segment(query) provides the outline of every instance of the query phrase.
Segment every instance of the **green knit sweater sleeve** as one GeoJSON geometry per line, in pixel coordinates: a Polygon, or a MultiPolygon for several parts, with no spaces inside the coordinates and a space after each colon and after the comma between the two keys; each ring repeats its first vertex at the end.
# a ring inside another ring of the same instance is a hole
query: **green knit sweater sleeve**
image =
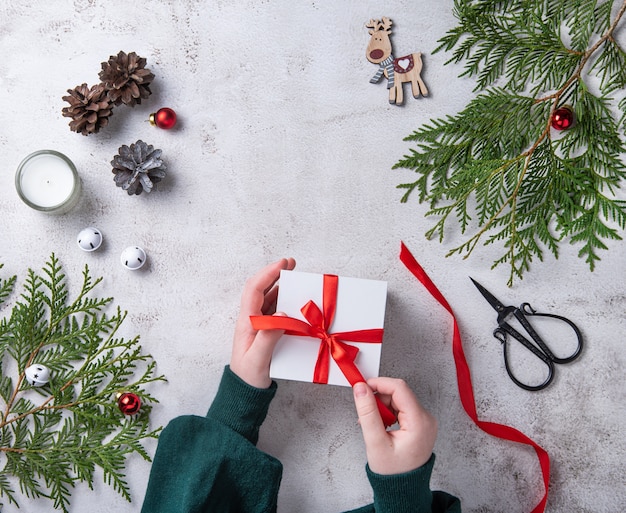
{"type": "Polygon", "coordinates": [[[275,386],[265,390],[250,387],[226,367],[216,397],[206,417],[192,416],[177,417],[168,424],[161,434],[152,467],[141,513],[271,513],[276,511],[276,504],[282,473],[282,465],[278,460],[256,448],[259,428],[265,418],[270,403],[275,393],[275,386]]]}
{"type": "Polygon", "coordinates": [[[207,417],[216,421],[231,429],[256,445],[258,439],[260,427],[265,419],[271,402],[275,395],[277,386],[274,381],[268,389],[261,389],[250,386],[240,378],[226,366],[215,398],[208,412],[207,417]]]}
{"type": "Polygon", "coordinates": [[[460,501],[455,497],[440,491],[431,491],[429,484],[435,458],[434,453],[427,463],[417,469],[406,473],[391,475],[383,475],[372,472],[368,465],[365,469],[374,493],[374,503],[346,513],[461,513],[460,501]]]}

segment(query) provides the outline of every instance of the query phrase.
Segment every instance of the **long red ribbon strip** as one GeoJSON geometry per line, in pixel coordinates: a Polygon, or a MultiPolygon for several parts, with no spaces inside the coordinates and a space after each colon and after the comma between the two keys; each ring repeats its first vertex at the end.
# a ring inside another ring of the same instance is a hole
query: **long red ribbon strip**
{"type": "MultiPolygon", "coordinates": [[[[338,277],[334,275],[323,275],[323,289],[322,310],[311,300],[300,309],[308,323],[294,318],[282,316],[251,316],[250,320],[254,329],[261,330],[282,329],[288,335],[305,336],[320,339],[321,341],[313,377],[313,383],[328,383],[331,355],[352,387],[357,383],[366,381],[354,362],[359,350],[343,341],[374,343],[382,343],[383,329],[372,329],[335,333],[329,333],[336,309],[338,282],[338,277]]],[[[390,409],[376,396],[377,403],[384,425],[389,426],[396,422],[396,417],[390,409]]]]}
{"type": "Polygon", "coordinates": [[[537,455],[542,472],[545,492],[543,497],[537,506],[530,513],[544,513],[547,502],[550,472],[550,461],[548,453],[540,446],[520,431],[508,426],[479,420],[478,418],[469,367],[465,357],[458,325],[452,309],[447,301],[412,255],[405,245],[401,243],[400,259],[408,269],[422,284],[430,293],[452,316],[454,324],[453,329],[453,354],[456,368],[459,393],[462,405],[467,414],[480,429],[493,436],[503,439],[528,445],[534,448],[537,455]]]}

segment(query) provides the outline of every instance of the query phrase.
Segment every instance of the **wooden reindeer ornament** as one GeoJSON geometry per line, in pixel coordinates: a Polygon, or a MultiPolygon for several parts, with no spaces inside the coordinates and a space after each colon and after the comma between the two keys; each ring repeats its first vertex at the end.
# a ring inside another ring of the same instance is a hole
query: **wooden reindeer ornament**
{"type": "Polygon", "coordinates": [[[403,104],[403,84],[411,81],[412,93],[415,99],[421,95],[428,96],[428,90],[421,77],[422,63],[421,53],[414,53],[398,58],[393,58],[391,40],[390,40],[392,21],[386,17],[382,17],[382,20],[371,19],[366,25],[371,36],[366,51],[366,58],[373,63],[379,65],[379,69],[369,83],[378,83],[384,75],[387,79],[387,87],[389,91],[389,103],[399,105],[403,104]]]}

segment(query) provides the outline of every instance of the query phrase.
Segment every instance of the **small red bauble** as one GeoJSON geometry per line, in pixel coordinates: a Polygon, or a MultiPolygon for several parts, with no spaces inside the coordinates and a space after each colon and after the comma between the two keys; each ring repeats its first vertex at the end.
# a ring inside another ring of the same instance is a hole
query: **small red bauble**
{"type": "Polygon", "coordinates": [[[140,408],[141,404],[141,400],[137,395],[133,393],[127,392],[128,393],[123,393],[118,396],[118,406],[121,412],[125,415],[132,415],[138,412],[140,408]]]}
{"type": "Polygon", "coordinates": [[[571,108],[567,106],[565,106],[555,110],[552,116],[551,125],[554,129],[559,130],[565,130],[569,128],[573,125],[574,121],[574,114],[571,108]]]}
{"type": "Polygon", "coordinates": [[[165,129],[169,129],[173,128],[176,124],[177,118],[175,111],[173,109],[165,107],[160,109],[155,113],[151,114],[149,118],[151,124],[160,128],[165,129]]]}

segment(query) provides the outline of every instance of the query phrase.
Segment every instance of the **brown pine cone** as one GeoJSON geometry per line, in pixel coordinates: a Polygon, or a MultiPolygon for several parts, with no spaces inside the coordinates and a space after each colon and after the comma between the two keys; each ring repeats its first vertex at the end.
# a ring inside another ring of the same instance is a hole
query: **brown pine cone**
{"type": "Polygon", "coordinates": [[[72,118],[69,124],[71,130],[86,136],[92,133],[97,133],[100,129],[108,124],[109,118],[112,114],[112,106],[107,96],[107,92],[102,84],[95,85],[90,88],[85,83],[72,89],[68,89],[69,96],[63,96],[62,99],[71,105],[62,109],[62,116],[72,118]]]}
{"type": "Polygon", "coordinates": [[[146,62],[145,58],[138,57],[136,53],[132,52],[127,54],[121,50],[117,56],[111,56],[107,62],[101,63],[102,71],[98,74],[101,80],[108,93],[110,100],[116,105],[124,104],[133,107],[137,104],[140,104],[142,99],[147,99],[151,93],[149,85],[155,77],[149,70],[145,68],[146,62]]]}

